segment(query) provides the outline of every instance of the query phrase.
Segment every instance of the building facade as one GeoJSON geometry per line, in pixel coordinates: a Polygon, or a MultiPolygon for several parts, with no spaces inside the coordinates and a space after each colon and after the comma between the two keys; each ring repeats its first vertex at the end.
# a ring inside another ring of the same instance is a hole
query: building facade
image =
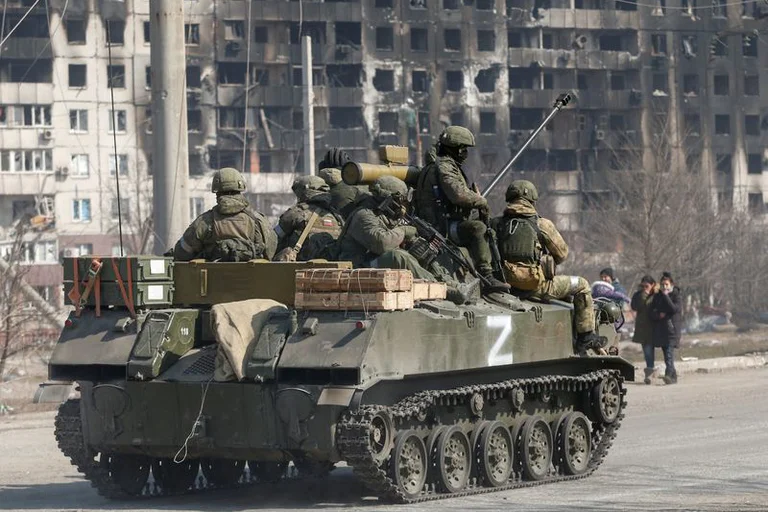
{"type": "MultiPolygon", "coordinates": [[[[472,179],[482,186],[505,163],[546,114],[560,91],[575,90],[573,106],[558,116],[517,163],[515,171],[545,181],[554,201],[555,218],[564,231],[577,231],[585,197],[603,190],[605,174],[625,164],[615,157],[628,145],[653,152],[654,112],[669,111],[663,135],[679,142],[685,164],[702,169],[721,208],[733,207],[763,214],[768,186],[765,145],[768,138],[768,3],[755,1],[649,0],[420,0],[287,1],[184,0],[187,67],[188,114],[191,216],[195,216],[214,204],[208,189],[211,169],[232,165],[247,172],[250,196],[259,210],[273,217],[294,201],[288,192],[294,173],[302,170],[301,35],[312,37],[316,160],[331,146],[342,146],[356,159],[374,159],[379,144],[409,145],[415,165],[446,124],[463,124],[477,134],[478,144],[467,164],[472,179]]],[[[50,0],[38,3],[20,24],[34,0],[7,0],[0,52],[0,249],[6,250],[22,222],[34,226],[26,231],[25,261],[36,264],[28,280],[54,296],[61,276],[58,261],[62,255],[117,254],[117,182],[127,251],[142,251],[151,223],[152,140],[149,5],[146,0],[50,0]]]]}

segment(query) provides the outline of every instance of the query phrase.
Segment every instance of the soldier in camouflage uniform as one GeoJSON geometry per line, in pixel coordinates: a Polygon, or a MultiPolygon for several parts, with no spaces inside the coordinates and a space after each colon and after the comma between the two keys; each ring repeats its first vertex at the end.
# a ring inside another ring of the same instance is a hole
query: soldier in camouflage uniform
{"type": "Polygon", "coordinates": [[[191,223],[174,247],[173,254],[175,260],[184,261],[201,258],[211,261],[247,261],[253,259],[270,259],[274,256],[277,244],[277,239],[266,218],[261,213],[250,211],[248,200],[241,194],[245,189],[245,182],[240,172],[232,168],[224,168],[215,172],[211,189],[217,195],[217,205],[201,215],[191,223]]]}
{"type": "Polygon", "coordinates": [[[555,265],[562,263],[566,258],[570,249],[555,226],[550,220],[540,217],[535,209],[538,193],[532,182],[525,180],[512,181],[506,192],[507,206],[503,215],[492,220],[491,225],[496,229],[501,256],[504,261],[504,271],[507,282],[514,288],[529,292],[531,297],[546,299],[573,299],[577,337],[577,342],[581,347],[598,346],[601,340],[594,332],[595,322],[592,297],[589,283],[584,278],[577,276],[554,276],[554,264],[551,269],[546,269],[542,261],[546,257],[551,257],[555,265]]]}
{"type": "Polygon", "coordinates": [[[349,185],[343,182],[341,169],[345,164],[351,160],[348,154],[344,151],[334,147],[329,150],[318,165],[318,176],[322,178],[330,186],[331,201],[330,205],[346,219],[356,207],[358,202],[363,199],[366,195],[361,189],[355,186],[349,185]]]}
{"type": "Polygon", "coordinates": [[[329,191],[329,187],[322,178],[315,176],[301,176],[294,181],[292,189],[298,200],[297,204],[282,214],[275,229],[278,239],[278,252],[274,261],[304,261],[321,258],[329,259],[331,255],[328,251],[340,235],[343,225],[343,219],[331,206],[331,197],[329,191]],[[301,246],[297,248],[297,244],[306,229],[307,234],[301,246]],[[311,226],[308,225],[314,214],[316,214],[311,226]]]}
{"type": "Polygon", "coordinates": [[[418,236],[416,227],[400,224],[396,215],[381,208],[384,201],[391,196],[401,208],[407,203],[408,189],[404,182],[392,176],[379,177],[370,187],[372,195],[364,199],[358,208],[350,216],[339,240],[340,246],[338,260],[352,262],[355,268],[362,267],[408,269],[413,273],[414,278],[435,281],[434,276],[420,265],[416,258],[400,248],[418,236]]]}
{"type": "Polygon", "coordinates": [[[488,203],[480,194],[469,188],[466,175],[461,166],[468,156],[467,148],[476,146],[474,136],[468,129],[458,126],[448,126],[440,136],[434,152],[430,151],[427,155],[427,164],[419,175],[416,191],[416,211],[418,216],[431,224],[444,235],[459,245],[467,248],[478,271],[490,284],[488,291],[508,291],[509,287],[494,277],[492,266],[492,253],[486,235],[487,226],[481,220],[470,220],[470,215],[473,209],[479,210],[484,217],[488,215],[488,203]]]}

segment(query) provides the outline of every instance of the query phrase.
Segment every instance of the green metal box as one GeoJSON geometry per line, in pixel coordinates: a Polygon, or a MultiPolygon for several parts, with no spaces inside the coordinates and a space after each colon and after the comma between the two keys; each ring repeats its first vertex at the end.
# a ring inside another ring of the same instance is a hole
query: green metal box
{"type": "Polygon", "coordinates": [[[201,260],[189,262],[175,262],[174,279],[174,305],[209,305],[251,299],[271,299],[290,306],[294,304],[295,290],[295,270],[316,269],[352,269],[351,262],[328,262],[320,261],[298,262],[272,262],[257,260],[239,263],[205,262],[201,260]]]}
{"type": "MultiPolygon", "coordinates": [[[[133,282],[131,286],[134,308],[168,306],[173,303],[174,286],[172,282],[133,282]]],[[[126,306],[126,301],[124,300],[117,282],[102,282],[100,288],[100,303],[102,307],[111,306],[126,306]]],[[[65,304],[74,305],[68,294],[75,284],[71,281],[64,281],[65,304]]],[[[87,305],[92,307],[96,305],[96,291],[95,286],[88,298],[87,305]]],[[[123,282],[128,295],[127,283],[123,282]]],[[[79,288],[82,294],[82,283],[79,288]]]]}
{"type": "Polygon", "coordinates": [[[102,263],[100,277],[102,281],[112,282],[117,280],[112,261],[115,262],[122,281],[127,283],[129,267],[131,281],[141,282],[150,281],[172,281],[174,264],[172,258],[147,255],[139,255],[141,256],[113,257],[86,256],[74,258],[64,258],[64,281],[75,281],[75,267],[77,267],[78,278],[81,282],[86,279],[91,263],[94,259],[100,259],[102,263]]]}

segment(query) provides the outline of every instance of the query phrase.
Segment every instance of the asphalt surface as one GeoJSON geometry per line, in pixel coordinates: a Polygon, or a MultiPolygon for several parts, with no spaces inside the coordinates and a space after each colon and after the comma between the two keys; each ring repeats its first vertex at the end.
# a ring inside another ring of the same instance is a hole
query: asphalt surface
{"type": "Polygon", "coordinates": [[[627,415],[606,461],[594,475],[584,480],[490,494],[467,498],[442,500],[414,506],[383,506],[374,499],[359,498],[366,493],[347,468],[338,468],[328,479],[318,482],[288,482],[272,486],[171,498],[159,498],[130,503],[111,502],[98,496],[58,451],[52,434],[53,414],[47,413],[0,418],[0,510],[39,511],[91,511],[114,510],[159,511],[214,511],[335,509],[368,510],[407,510],[412,512],[432,510],[592,511],[615,510],[649,511],[664,510],[768,510],[768,402],[764,398],[768,383],[768,368],[703,375],[688,375],[676,386],[629,384],[627,415]]]}

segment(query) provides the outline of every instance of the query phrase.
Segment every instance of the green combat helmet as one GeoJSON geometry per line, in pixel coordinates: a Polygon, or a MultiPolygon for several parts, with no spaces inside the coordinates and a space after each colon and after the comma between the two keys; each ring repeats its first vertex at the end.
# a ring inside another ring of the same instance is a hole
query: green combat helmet
{"type": "Polygon", "coordinates": [[[342,182],[342,173],[340,169],[336,168],[329,167],[318,170],[317,176],[321,178],[330,186],[336,185],[342,182]]]}
{"type": "Polygon", "coordinates": [[[402,200],[408,197],[408,186],[401,180],[392,176],[380,176],[375,182],[370,185],[369,189],[374,196],[381,199],[391,196],[399,196],[402,200]]]}
{"type": "Polygon", "coordinates": [[[230,167],[226,167],[218,170],[214,173],[211,187],[211,191],[217,194],[235,192],[242,192],[246,190],[245,180],[239,171],[230,167]]]}
{"type": "Polygon", "coordinates": [[[471,131],[466,128],[459,126],[448,126],[441,134],[439,138],[439,142],[446,147],[475,147],[475,138],[471,131]]]}
{"type": "Polygon", "coordinates": [[[299,200],[303,201],[320,193],[329,192],[331,187],[321,177],[315,176],[300,176],[295,179],[292,186],[292,190],[299,200]]]}
{"type": "Polygon", "coordinates": [[[519,198],[523,198],[535,203],[538,199],[538,193],[534,184],[527,180],[514,180],[508,187],[506,193],[506,201],[511,202],[519,198]]]}

